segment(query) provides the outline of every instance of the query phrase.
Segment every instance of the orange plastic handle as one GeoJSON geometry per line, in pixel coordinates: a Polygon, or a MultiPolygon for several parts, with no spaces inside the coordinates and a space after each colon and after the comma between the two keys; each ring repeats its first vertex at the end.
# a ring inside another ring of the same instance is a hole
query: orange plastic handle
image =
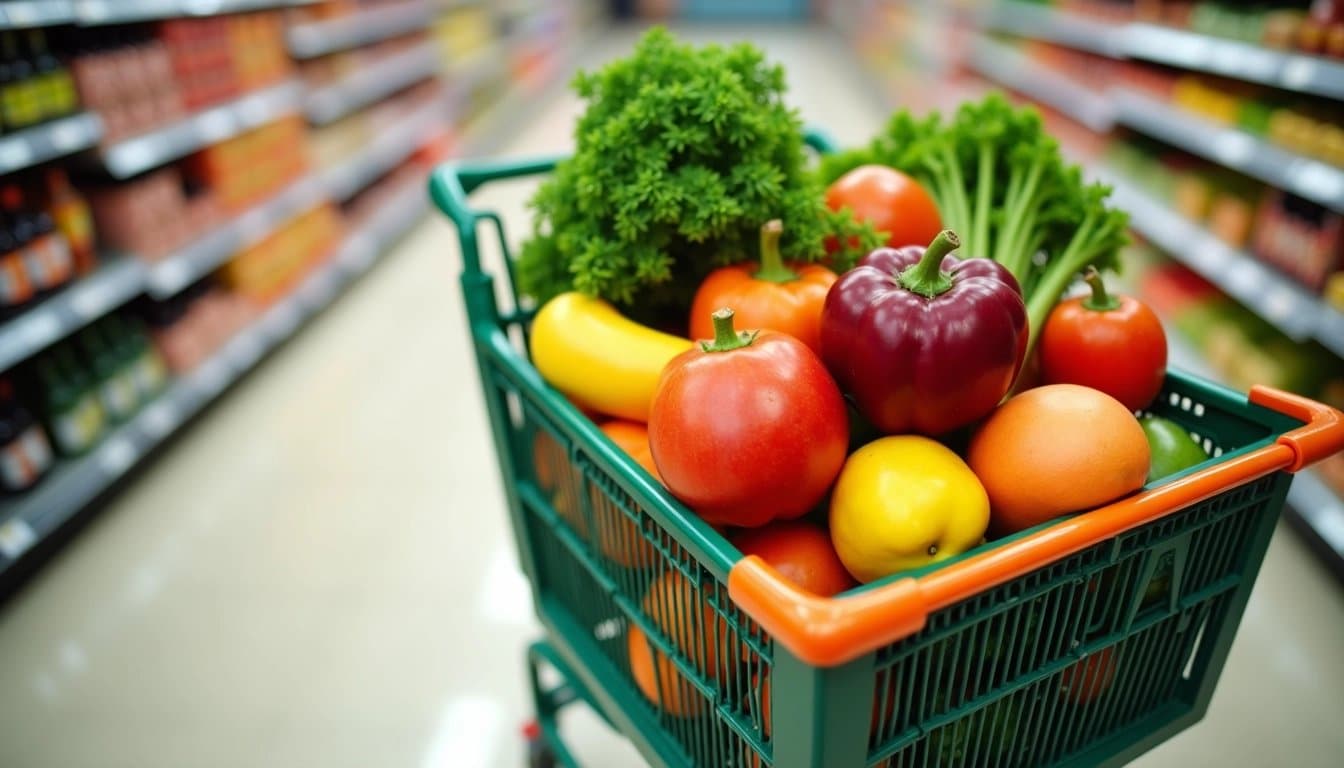
{"type": "Polygon", "coordinates": [[[922,630],[930,613],[945,608],[1119,534],[1216,495],[1225,490],[1282,470],[1295,472],[1344,448],[1344,414],[1320,403],[1269,388],[1255,386],[1250,393],[1251,402],[1281,412],[1307,423],[1279,437],[1275,444],[1218,463],[1173,482],[1124,499],[1058,523],[1029,536],[917,578],[903,578],[855,595],[836,598],[821,598],[802,591],[757,556],[745,556],[730,570],[728,584],[730,597],[781,644],[806,663],[821,667],[837,666],[922,630]]]}
{"type": "Polygon", "coordinates": [[[1279,437],[1277,442],[1288,447],[1293,451],[1295,458],[1286,470],[1295,473],[1344,449],[1344,430],[1341,426],[1344,416],[1340,411],[1304,397],[1267,387],[1256,386],[1250,390],[1249,399],[1252,403],[1283,413],[1306,423],[1302,426],[1279,437]]]}

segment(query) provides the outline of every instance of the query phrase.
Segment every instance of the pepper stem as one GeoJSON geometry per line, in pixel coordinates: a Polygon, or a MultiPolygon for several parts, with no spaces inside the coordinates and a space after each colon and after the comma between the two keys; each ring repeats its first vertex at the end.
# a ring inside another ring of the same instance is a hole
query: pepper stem
{"type": "Polygon", "coordinates": [[[1089,266],[1084,275],[1084,279],[1091,289],[1091,295],[1082,301],[1082,306],[1088,310],[1099,311],[1112,311],[1121,307],[1119,299],[1109,294],[1106,289],[1100,274],[1095,267],[1089,266]]]}
{"type": "Polygon", "coordinates": [[[943,230],[933,240],[918,263],[903,270],[897,278],[897,282],[906,289],[931,299],[951,289],[953,283],[951,275],[941,270],[942,261],[946,255],[960,247],[960,240],[952,230],[943,230]]]}
{"type": "Polygon", "coordinates": [[[760,265],[753,277],[758,280],[776,283],[785,283],[798,279],[798,275],[784,264],[779,249],[779,244],[783,228],[782,220],[774,219],[761,226],[760,233],[760,265]]]}
{"type": "Polygon", "coordinates": [[[736,331],[734,327],[734,311],[730,308],[723,308],[711,313],[715,337],[712,342],[702,340],[701,345],[704,352],[725,352],[748,346],[753,343],[759,331],[736,331]]]}

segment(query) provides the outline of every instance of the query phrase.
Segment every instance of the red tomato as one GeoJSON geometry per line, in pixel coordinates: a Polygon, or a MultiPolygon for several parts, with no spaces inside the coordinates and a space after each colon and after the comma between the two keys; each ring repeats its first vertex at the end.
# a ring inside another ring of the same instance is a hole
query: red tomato
{"type": "Polygon", "coordinates": [[[1084,705],[1098,698],[1110,688],[1114,679],[1116,667],[1112,648],[1108,647],[1079,661],[1063,670],[1061,678],[1061,693],[1069,701],[1078,705],[1084,705]]]}
{"type": "Polygon", "coordinates": [[[833,211],[847,206],[859,221],[871,223],[876,231],[888,233],[886,244],[891,247],[914,245],[925,246],[935,238],[943,228],[940,213],[934,199],[913,179],[897,170],[882,165],[864,165],[851,170],[831,184],[826,193],[825,203],[833,211]]]}
{"type": "Polygon", "coordinates": [[[757,555],[799,587],[818,596],[831,597],[852,587],[857,584],[841,562],[827,534],[815,525],[797,521],[779,521],[757,529],[742,531],[731,539],[743,555],[757,555]]]}
{"type": "Polygon", "coordinates": [[[1046,384],[1067,383],[1090,387],[1109,394],[1133,412],[1147,407],[1159,393],[1163,385],[1167,361],[1167,342],[1161,322],[1148,306],[1129,296],[1107,294],[1098,274],[1091,270],[1086,278],[1093,288],[1093,295],[1062,302],[1053,310],[1042,329],[1039,343],[1042,378],[1046,384]]]}
{"type": "Polygon", "coordinates": [[[840,391],[818,357],[805,344],[788,335],[766,331],[736,333],[733,328],[731,310],[716,311],[715,342],[697,346],[673,359],[663,370],[653,400],[648,424],[652,457],[665,484],[671,493],[712,524],[757,528],[773,520],[801,517],[822,499],[843,464],[847,453],[848,417],[840,391]]]}

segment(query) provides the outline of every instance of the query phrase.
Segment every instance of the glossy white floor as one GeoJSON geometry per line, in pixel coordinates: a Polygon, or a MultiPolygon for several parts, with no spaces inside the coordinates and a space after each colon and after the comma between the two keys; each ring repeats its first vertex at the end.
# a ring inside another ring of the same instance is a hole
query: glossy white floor
{"type": "MultiPolygon", "coordinates": [[[[193,768],[197,766],[500,768],[524,764],[517,726],[528,717],[521,649],[535,634],[524,583],[516,572],[455,279],[457,264],[454,230],[438,219],[427,222],[362,283],[208,413],[131,484],[0,613],[0,765],[17,768],[193,768]]],[[[1339,766],[1344,750],[1344,598],[1287,529],[1278,531],[1208,719],[1140,760],[1143,766],[1235,765],[1339,766]]],[[[794,100],[807,119],[827,125],[844,142],[864,139],[885,114],[868,99],[839,40],[819,30],[694,31],[697,38],[749,35],[788,66],[794,100]]],[[[535,119],[508,126],[507,155],[565,150],[577,104],[558,92],[535,119]]],[[[587,764],[612,768],[641,764],[636,754],[587,714],[579,714],[572,742],[587,764]]],[[[591,63],[626,51],[633,32],[607,34],[585,55],[591,63]]],[[[525,188],[489,195],[508,221],[521,221],[525,188]]]]}

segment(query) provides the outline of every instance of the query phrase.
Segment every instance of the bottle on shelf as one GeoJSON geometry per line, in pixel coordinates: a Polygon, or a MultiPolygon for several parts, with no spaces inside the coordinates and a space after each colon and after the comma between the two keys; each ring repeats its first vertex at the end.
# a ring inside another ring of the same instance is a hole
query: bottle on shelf
{"type": "Polygon", "coordinates": [[[0,317],[22,307],[33,298],[34,292],[24,257],[24,243],[20,242],[16,236],[16,231],[8,216],[0,209],[0,317]]]}
{"type": "Polygon", "coordinates": [[[122,341],[125,347],[124,353],[132,366],[134,380],[141,403],[147,403],[160,394],[167,384],[169,375],[165,361],[153,343],[145,326],[138,318],[114,314],[106,320],[112,330],[113,335],[122,341]]]}
{"type": "Polygon", "coordinates": [[[47,206],[58,230],[64,236],[69,248],[75,273],[82,276],[92,271],[97,265],[93,219],[87,200],[70,183],[64,169],[53,167],[47,171],[47,206]]]}
{"type": "Polygon", "coordinates": [[[58,452],[66,456],[78,456],[92,448],[102,436],[106,425],[106,418],[91,376],[76,362],[69,346],[63,345],[37,362],[38,385],[43,399],[43,413],[58,452]]]}
{"type": "Polygon", "coordinates": [[[27,490],[37,483],[53,464],[52,449],[46,433],[33,416],[15,397],[12,385],[7,379],[0,379],[0,492],[19,493],[27,490]]]}
{"type": "Polygon", "coordinates": [[[53,219],[46,211],[34,211],[26,207],[21,189],[15,184],[8,184],[0,192],[0,204],[11,227],[11,231],[21,250],[28,277],[34,292],[40,294],[57,288],[69,281],[73,272],[73,263],[68,246],[63,235],[56,231],[53,219]]]}
{"type": "Polygon", "coordinates": [[[35,78],[32,64],[19,49],[17,32],[5,31],[0,34],[0,119],[6,132],[21,130],[41,122],[41,110],[40,85],[35,78]]]}
{"type": "Polygon", "coordinates": [[[77,341],[87,369],[92,372],[102,407],[109,420],[114,423],[121,423],[133,416],[140,406],[140,401],[133,370],[113,346],[100,332],[96,323],[84,329],[78,336],[77,341]]]}
{"type": "Polygon", "coordinates": [[[72,115],[78,108],[78,98],[70,70],[50,51],[43,28],[28,29],[28,48],[33,68],[43,121],[72,115]]]}

